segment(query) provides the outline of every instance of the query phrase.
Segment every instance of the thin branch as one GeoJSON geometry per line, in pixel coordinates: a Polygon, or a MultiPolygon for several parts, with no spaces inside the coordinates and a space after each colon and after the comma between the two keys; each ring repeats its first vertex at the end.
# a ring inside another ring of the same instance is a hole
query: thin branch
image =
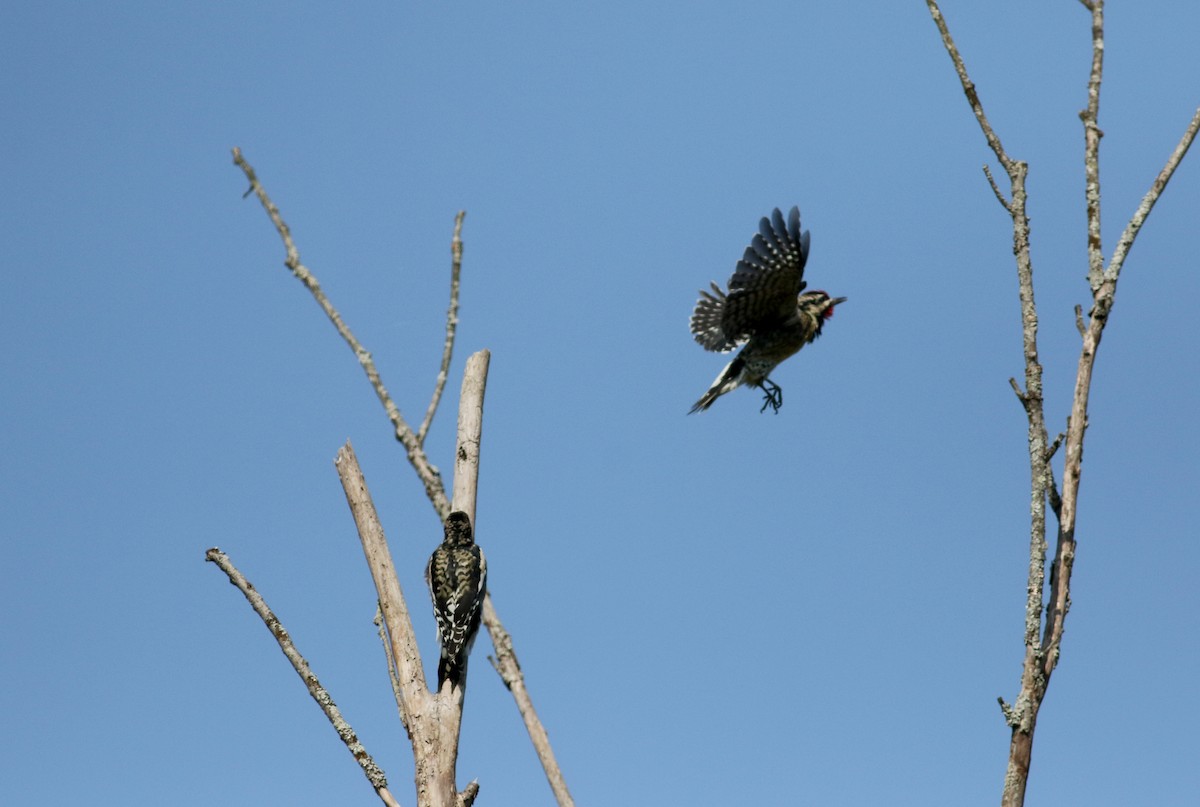
{"type": "MultiPolygon", "coordinates": [[[[1009,157],[987,118],[973,83],[935,0],[926,1],[973,112],[988,143],[1008,174],[1011,185],[1011,201],[1005,206],[1012,218],[1014,255],[1016,259],[1020,298],[1025,379],[1023,395],[1015,381],[1011,382],[1027,413],[1030,472],[1030,549],[1026,595],[1024,642],[1025,650],[1019,697],[1011,707],[1001,701],[1007,723],[1012,729],[1008,767],[1006,772],[1002,804],[1012,807],[1023,803],[1034,729],[1039,705],[1045,689],[1043,645],[1040,640],[1047,547],[1045,532],[1047,489],[1053,484],[1046,455],[1048,438],[1045,424],[1042,379],[1037,343],[1038,317],[1034,294],[1026,184],[1028,164],[1009,157]]],[[[1003,200],[995,185],[992,190],[1003,200]]]]}
{"type": "Polygon", "coordinates": [[[1012,213],[1011,203],[1004,197],[993,176],[988,165],[984,164],[983,170],[988,181],[998,201],[1007,212],[1012,213]]]}
{"type": "Polygon", "coordinates": [[[1046,451],[1046,460],[1050,461],[1060,447],[1066,433],[1060,432],[1051,444],[1046,451]]]}
{"type": "MultiPolygon", "coordinates": [[[[1026,210],[1027,195],[1025,183],[1028,169],[1027,163],[1009,158],[987,118],[973,83],[935,0],[926,0],[930,12],[985,138],[1009,175],[1011,186],[1011,201],[1005,205],[1013,220],[1013,249],[1017,264],[1022,321],[1023,349],[1025,364],[1025,385],[1023,393],[1014,380],[1010,382],[1026,410],[1029,424],[1029,447],[1031,467],[1031,543],[1025,637],[1028,661],[1037,648],[1041,622],[1042,587],[1045,565],[1045,491],[1044,454],[1047,441],[1043,410],[1042,371],[1038,357],[1037,341],[1038,319],[1035,301],[1029,238],[1029,222],[1026,210]]],[[[1026,667],[1032,672],[1033,664],[1026,667]]]]}
{"type": "Polygon", "coordinates": [[[363,746],[352,728],[344,718],[328,692],[322,685],[308,663],[296,648],[289,633],[253,586],[234,565],[226,553],[215,547],[207,550],[205,558],[223,571],[235,587],[239,589],[273,635],[285,656],[291,664],[346,746],[381,799],[390,807],[399,807],[388,790],[386,776],[363,746]]]}
{"type": "Polygon", "coordinates": [[[1014,171],[1014,162],[1005,152],[999,139],[987,118],[975,87],[968,74],[965,65],[951,36],[943,16],[935,0],[926,0],[932,17],[941,35],[943,44],[951,59],[965,94],[988,143],[1011,178],[1014,171]]]}
{"type": "Polygon", "coordinates": [[[1025,394],[1021,389],[1015,378],[1010,377],[1009,380],[1010,385],[1019,401],[1022,403],[1023,407],[1028,408],[1028,402],[1025,394]]]}
{"type": "Polygon", "coordinates": [[[234,163],[242,169],[250,183],[250,189],[257,197],[273,223],[283,242],[286,253],[285,264],[310,292],[342,337],[353,351],[392,423],[396,439],[405,446],[408,458],[423,484],[435,508],[443,518],[449,507],[438,471],[429,462],[417,436],[405,420],[384,385],[370,354],[355,337],[324,293],[314,275],[302,262],[297,248],[290,234],[290,230],[258,179],[253,169],[243,157],[239,148],[233,148],[234,163]]]}
{"type": "Polygon", "coordinates": [[[1075,317],[1075,322],[1078,333],[1082,337],[1086,335],[1086,329],[1082,317],[1082,306],[1077,304],[1074,309],[1075,317]]]}
{"type": "Polygon", "coordinates": [[[1116,282],[1126,257],[1147,217],[1195,139],[1200,128],[1200,108],[1197,108],[1182,137],[1139,205],[1120,238],[1104,275],[1105,279],[1116,282]]]}
{"type": "Polygon", "coordinates": [[[1060,524],[1062,517],[1062,501],[1054,474],[1053,467],[1050,461],[1061,445],[1065,437],[1065,433],[1060,432],[1046,451],[1046,472],[1048,477],[1047,492],[1051,509],[1060,524]]]}
{"type": "Polygon", "coordinates": [[[401,723],[410,739],[412,735],[408,725],[407,717],[402,702],[403,697],[394,659],[391,650],[391,642],[384,624],[381,607],[377,604],[377,609],[373,622],[378,628],[378,633],[383,649],[388,670],[389,678],[401,723]]]}
{"type": "Polygon", "coordinates": [[[551,787],[559,807],[573,807],[574,803],[552,749],[545,729],[538,716],[525,686],[524,676],[512,645],[511,638],[500,622],[490,598],[485,600],[482,620],[493,640],[495,656],[489,658],[505,685],[512,694],[551,787]]]}
{"type": "Polygon", "coordinates": [[[459,294],[462,257],[461,230],[466,211],[459,211],[456,217],[451,246],[452,259],[450,301],[447,317],[446,335],[441,365],[435,384],[435,388],[424,418],[417,434],[417,441],[423,445],[442,396],[447,379],[453,351],[458,321],[459,294]]]}
{"type": "Polygon", "coordinates": [[[1103,0],[1089,0],[1088,7],[1092,15],[1092,60],[1088,86],[1088,101],[1086,109],[1080,113],[1085,135],[1085,189],[1087,224],[1088,277],[1091,288],[1095,291],[1101,283],[1103,271],[1103,256],[1101,240],[1101,197],[1099,167],[1099,146],[1103,132],[1098,128],[1099,103],[1104,51],[1103,28],[1103,0]]]}

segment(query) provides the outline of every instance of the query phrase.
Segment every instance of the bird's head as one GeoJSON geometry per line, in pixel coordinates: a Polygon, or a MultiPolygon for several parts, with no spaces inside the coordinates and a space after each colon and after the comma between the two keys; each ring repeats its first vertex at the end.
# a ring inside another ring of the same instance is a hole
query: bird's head
{"type": "Polygon", "coordinates": [[[831,298],[825,291],[818,290],[802,293],[797,300],[800,308],[813,314],[821,322],[832,317],[836,306],[846,302],[848,298],[844,297],[831,298]]]}
{"type": "Polygon", "coordinates": [[[469,516],[464,511],[454,511],[449,514],[444,525],[446,543],[453,545],[463,546],[470,545],[473,541],[472,528],[469,516]]]}

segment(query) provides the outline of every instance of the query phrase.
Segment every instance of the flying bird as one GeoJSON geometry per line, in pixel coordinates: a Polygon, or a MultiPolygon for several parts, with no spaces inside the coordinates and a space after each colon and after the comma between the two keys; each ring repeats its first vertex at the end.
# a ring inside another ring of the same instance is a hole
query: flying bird
{"type": "Polygon", "coordinates": [[[487,569],[485,556],[474,540],[470,518],[464,511],[454,511],[449,514],[444,525],[444,541],[433,553],[426,567],[425,576],[431,594],[441,650],[438,668],[438,691],[449,679],[453,686],[464,687],[468,656],[480,625],[482,605],[486,592],[487,569]]]}
{"type": "Polygon", "coordinates": [[[803,275],[809,252],[810,232],[800,230],[800,210],[793,206],[786,221],[778,208],[760,221],[759,229],[730,277],[727,294],[715,283],[711,283],[711,292],[702,289],[690,321],[691,334],[708,351],[727,352],[741,345],[741,351],[722,371],[705,394],[692,407],[689,414],[708,409],[718,397],[740,386],[759,387],[764,393],[763,413],[770,406],[776,414],[782,405],[782,389],[768,377],[777,366],[820,335],[825,321],[832,317],[836,306],[847,301],[846,297],[831,298],[825,291],[807,291],[803,275]]]}

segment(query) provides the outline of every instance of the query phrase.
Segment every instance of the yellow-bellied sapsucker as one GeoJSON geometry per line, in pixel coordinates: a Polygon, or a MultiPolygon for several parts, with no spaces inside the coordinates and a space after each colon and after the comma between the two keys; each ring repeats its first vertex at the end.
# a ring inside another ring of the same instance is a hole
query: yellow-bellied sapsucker
{"type": "Polygon", "coordinates": [[[759,229],[731,276],[727,295],[713,282],[712,293],[702,289],[690,321],[692,335],[706,350],[726,352],[740,345],[745,346],[720,373],[709,390],[694,405],[688,414],[708,409],[717,398],[741,385],[758,387],[765,392],[764,412],[769,405],[777,413],[782,403],[782,389],[768,378],[777,366],[820,335],[824,322],[833,315],[835,306],[846,301],[845,297],[832,298],[823,291],[805,292],[803,273],[809,251],[810,235],[800,230],[800,210],[793,206],[785,223],[781,211],[776,208],[770,218],[762,217],[759,229]]]}
{"type": "Polygon", "coordinates": [[[471,522],[466,512],[454,511],[449,514],[444,525],[444,541],[433,553],[427,565],[425,575],[431,594],[441,650],[438,668],[438,691],[448,679],[453,686],[464,687],[468,656],[480,624],[483,601],[486,593],[486,559],[481,549],[474,542],[471,522]]]}

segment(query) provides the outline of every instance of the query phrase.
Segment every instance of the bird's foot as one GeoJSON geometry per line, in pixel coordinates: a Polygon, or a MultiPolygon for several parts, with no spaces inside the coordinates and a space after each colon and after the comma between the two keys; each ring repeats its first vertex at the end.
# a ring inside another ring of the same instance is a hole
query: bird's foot
{"type": "Polygon", "coordinates": [[[765,412],[769,406],[776,415],[783,404],[782,389],[778,385],[768,379],[764,379],[761,385],[760,385],[764,392],[764,404],[760,410],[760,414],[765,412]]]}

